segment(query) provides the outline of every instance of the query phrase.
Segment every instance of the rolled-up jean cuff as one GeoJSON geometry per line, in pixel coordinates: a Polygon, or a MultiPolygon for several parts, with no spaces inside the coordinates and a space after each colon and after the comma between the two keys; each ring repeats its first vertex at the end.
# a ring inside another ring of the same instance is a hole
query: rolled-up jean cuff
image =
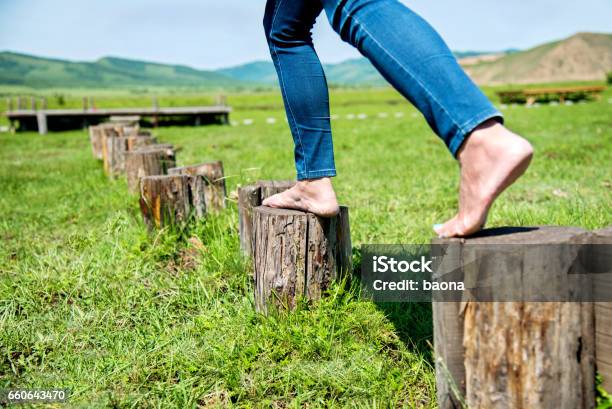
{"type": "Polygon", "coordinates": [[[494,109],[484,111],[473,117],[470,121],[463,125],[451,140],[448,146],[448,148],[456,159],[459,150],[465,140],[474,130],[479,125],[490,119],[497,119],[502,125],[504,122],[504,118],[502,113],[494,109]]]}
{"type": "Polygon", "coordinates": [[[297,180],[313,179],[317,178],[326,177],[332,177],[336,176],[336,170],[334,169],[322,169],[324,170],[311,171],[299,173],[297,175],[297,180]]]}

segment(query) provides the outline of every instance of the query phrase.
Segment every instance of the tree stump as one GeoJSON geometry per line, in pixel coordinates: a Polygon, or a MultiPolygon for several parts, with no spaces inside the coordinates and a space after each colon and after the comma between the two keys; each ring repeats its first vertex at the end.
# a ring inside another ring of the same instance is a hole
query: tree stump
{"type": "Polygon", "coordinates": [[[113,154],[108,150],[109,144],[109,140],[119,137],[123,136],[122,127],[116,124],[105,123],[98,125],[98,127],[100,134],[98,143],[99,143],[101,151],[101,159],[103,160],[105,173],[109,175],[109,168],[108,164],[111,159],[108,157],[113,154]]]}
{"type": "Polygon", "coordinates": [[[165,145],[152,145],[125,153],[125,165],[128,188],[131,193],[135,193],[139,191],[139,182],[142,177],[156,175],[166,175],[169,168],[175,167],[175,153],[171,145],[165,145]]]}
{"type": "Polygon", "coordinates": [[[152,145],[155,141],[155,139],[148,136],[130,136],[126,137],[120,136],[116,137],[106,138],[106,153],[104,156],[104,169],[106,174],[110,177],[116,177],[125,172],[125,154],[130,151],[152,145]]]}
{"type": "Polygon", "coordinates": [[[242,252],[247,256],[252,256],[252,214],[253,208],[260,206],[265,199],[273,195],[284,191],[294,186],[296,181],[259,181],[254,185],[247,185],[238,189],[239,234],[240,236],[240,244],[242,252]]]}
{"type": "Polygon", "coordinates": [[[149,228],[180,225],[187,222],[192,218],[199,218],[204,216],[206,212],[204,205],[204,182],[202,177],[190,177],[186,175],[164,175],[160,176],[146,176],[141,179],[140,186],[140,206],[144,221],[149,228]]]}
{"type": "Polygon", "coordinates": [[[149,134],[144,134],[140,133],[140,134],[134,136],[130,136],[126,137],[127,143],[127,151],[131,151],[142,148],[157,144],[157,138],[153,137],[149,134]]]}
{"type": "Polygon", "coordinates": [[[580,228],[560,227],[540,227],[536,228],[508,228],[485,230],[475,237],[466,239],[433,239],[434,256],[442,257],[439,270],[460,275],[469,290],[464,296],[463,302],[433,302],[433,309],[438,403],[441,409],[461,407],[462,402],[470,408],[592,408],[594,400],[594,353],[593,302],[491,302],[475,301],[468,297],[482,289],[492,297],[505,295],[509,289],[529,297],[544,288],[543,282],[563,293],[571,293],[573,280],[589,286],[588,275],[569,274],[578,257],[586,232],[580,228]],[[551,245],[538,247],[537,252],[532,245],[551,245]]]}
{"type": "Polygon", "coordinates": [[[257,311],[265,314],[271,305],[282,308],[293,309],[300,298],[311,300],[319,300],[332,282],[339,279],[352,268],[350,230],[349,225],[348,208],[342,206],[338,216],[331,218],[322,218],[310,213],[292,210],[270,208],[265,206],[260,206],[253,209],[253,233],[255,296],[255,306],[257,311]]]}
{"type": "Polygon", "coordinates": [[[612,392],[612,301],[610,301],[612,297],[612,226],[593,232],[591,243],[593,244],[589,257],[594,264],[593,286],[594,290],[595,308],[595,350],[597,371],[603,378],[603,386],[606,391],[612,392]]]}
{"type": "Polygon", "coordinates": [[[103,160],[103,150],[102,146],[103,140],[103,132],[101,127],[96,125],[97,126],[89,126],[89,130],[90,142],[92,147],[92,151],[95,158],[99,160],[103,160]]]}
{"type": "Polygon", "coordinates": [[[222,161],[216,161],[195,165],[172,168],[168,170],[168,174],[182,174],[192,176],[202,176],[205,183],[205,193],[206,207],[208,212],[216,212],[225,208],[226,188],[222,161]]]}

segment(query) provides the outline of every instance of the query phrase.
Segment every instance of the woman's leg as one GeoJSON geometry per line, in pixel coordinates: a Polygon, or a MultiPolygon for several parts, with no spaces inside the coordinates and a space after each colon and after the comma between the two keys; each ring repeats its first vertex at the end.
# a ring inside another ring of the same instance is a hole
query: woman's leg
{"type": "Polygon", "coordinates": [[[442,39],[426,21],[396,0],[322,0],[322,4],[335,31],[367,57],[388,81],[420,110],[435,133],[440,136],[450,151],[459,161],[461,168],[461,181],[459,203],[459,211],[456,216],[443,225],[437,225],[435,229],[439,235],[451,237],[471,234],[481,228],[485,221],[488,210],[496,197],[525,171],[531,159],[532,149],[527,141],[504,128],[502,116],[464,72],[442,39]]]}
{"type": "Polygon", "coordinates": [[[272,207],[295,208],[309,211],[325,216],[335,215],[338,211],[338,206],[330,178],[336,175],[334,160],[330,121],[328,89],[323,69],[313,46],[311,35],[311,30],[317,17],[322,11],[322,4],[316,0],[267,0],[264,27],[270,51],[278,76],[287,115],[295,146],[294,152],[298,183],[296,187],[282,194],[267,199],[264,204],[272,207]]]}

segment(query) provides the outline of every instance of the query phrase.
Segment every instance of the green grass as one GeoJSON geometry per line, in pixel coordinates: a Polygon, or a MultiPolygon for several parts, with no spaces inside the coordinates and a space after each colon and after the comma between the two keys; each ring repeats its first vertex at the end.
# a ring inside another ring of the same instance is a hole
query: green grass
{"type": "MultiPolygon", "coordinates": [[[[192,407],[199,406],[274,407],[402,407],[435,407],[435,385],[430,346],[432,335],[430,306],[418,304],[378,305],[359,299],[356,288],[336,286],[329,297],[315,305],[303,305],[295,312],[264,317],[255,314],[248,262],[239,256],[235,203],[219,215],[193,225],[185,237],[166,231],[149,236],[140,217],[136,198],[128,195],[125,180],[108,181],[91,153],[86,132],[76,131],[41,136],[33,134],[0,135],[0,387],[68,387],[73,389],[72,407],[192,407]]],[[[333,122],[338,176],[335,181],[340,201],[350,206],[352,243],[426,243],[432,236],[431,225],[451,216],[456,205],[457,165],[417,113],[391,90],[336,91],[332,95],[333,113],[341,116],[333,122]],[[346,114],[369,114],[367,120],[347,120],[346,114]],[[375,116],[382,111],[390,115],[385,119],[375,116]]],[[[597,228],[612,224],[612,174],[612,119],[609,93],[599,102],[569,106],[509,107],[504,112],[509,126],[533,142],[537,154],[528,173],[496,202],[489,219],[489,226],[556,224],[597,228]]],[[[223,160],[230,190],[258,179],[293,177],[292,144],[277,94],[230,94],[229,101],[236,109],[231,118],[241,125],[158,129],[158,138],[184,148],[177,156],[181,165],[217,158],[223,160]],[[253,126],[242,125],[243,119],[253,119],[253,126]],[[278,119],[274,125],[265,122],[270,116],[278,119]]],[[[110,103],[123,104],[123,98],[108,99],[110,103]]]]}

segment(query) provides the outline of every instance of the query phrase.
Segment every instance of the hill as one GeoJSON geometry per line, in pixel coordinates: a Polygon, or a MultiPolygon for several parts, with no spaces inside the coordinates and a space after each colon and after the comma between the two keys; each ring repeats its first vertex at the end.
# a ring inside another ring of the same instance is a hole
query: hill
{"type": "Polygon", "coordinates": [[[275,69],[271,61],[257,61],[218,70],[216,72],[236,80],[241,81],[266,84],[277,83],[277,77],[275,69]]]}
{"type": "Polygon", "coordinates": [[[566,39],[549,43],[521,52],[506,55],[491,61],[484,61],[464,66],[467,72],[478,84],[534,83],[603,80],[607,72],[612,71],[612,34],[586,33],[579,33],[566,39]]]}
{"type": "MultiPolygon", "coordinates": [[[[0,52],[0,85],[19,85],[37,88],[54,87],[113,88],[131,86],[152,86],[218,88],[252,87],[258,85],[277,85],[277,79],[273,64],[268,61],[259,61],[212,71],[200,70],[181,65],[170,65],[112,57],[106,57],[93,62],[77,62],[33,56],[10,52],[0,52]]],[[[545,44],[525,51],[509,50],[496,53],[488,53],[475,51],[459,52],[455,54],[470,76],[479,84],[532,83],[603,80],[607,71],[612,71],[612,34],[579,33],[569,38],[545,44]]],[[[324,66],[328,81],[331,85],[354,86],[379,86],[387,83],[365,58],[358,58],[324,66]]]]}
{"type": "Polygon", "coordinates": [[[180,65],[170,65],[110,57],[106,57],[93,62],[77,62],[33,56],[10,52],[1,52],[0,57],[0,84],[11,85],[21,85],[35,88],[58,87],[82,87],[109,88],[129,86],[192,86],[216,88],[221,87],[236,86],[236,80],[214,71],[203,71],[180,65]]]}
{"type": "MultiPolygon", "coordinates": [[[[364,58],[356,58],[333,64],[324,64],[324,68],[328,82],[331,84],[342,85],[366,85],[375,86],[386,85],[387,83],[373,66],[364,58]]],[[[263,84],[277,84],[276,72],[272,63],[265,61],[258,61],[237,66],[218,70],[217,72],[235,79],[241,81],[253,82],[263,84]]],[[[484,55],[492,54],[488,52],[470,51],[464,52],[455,52],[456,58],[477,58],[484,55]]],[[[505,55],[508,52],[502,52],[501,55],[505,55]]],[[[514,50],[508,50],[509,53],[514,50]]]]}
{"type": "MultiPolygon", "coordinates": [[[[352,59],[336,64],[324,64],[327,79],[330,84],[353,85],[381,85],[385,84],[384,80],[365,58],[359,59],[352,59]]],[[[277,84],[277,77],[275,69],[272,62],[264,61],[258,61],[228,68],[221,69],[217,71],[219,73],[235,79],[235,80],[270,85],[277,84]]]]}

